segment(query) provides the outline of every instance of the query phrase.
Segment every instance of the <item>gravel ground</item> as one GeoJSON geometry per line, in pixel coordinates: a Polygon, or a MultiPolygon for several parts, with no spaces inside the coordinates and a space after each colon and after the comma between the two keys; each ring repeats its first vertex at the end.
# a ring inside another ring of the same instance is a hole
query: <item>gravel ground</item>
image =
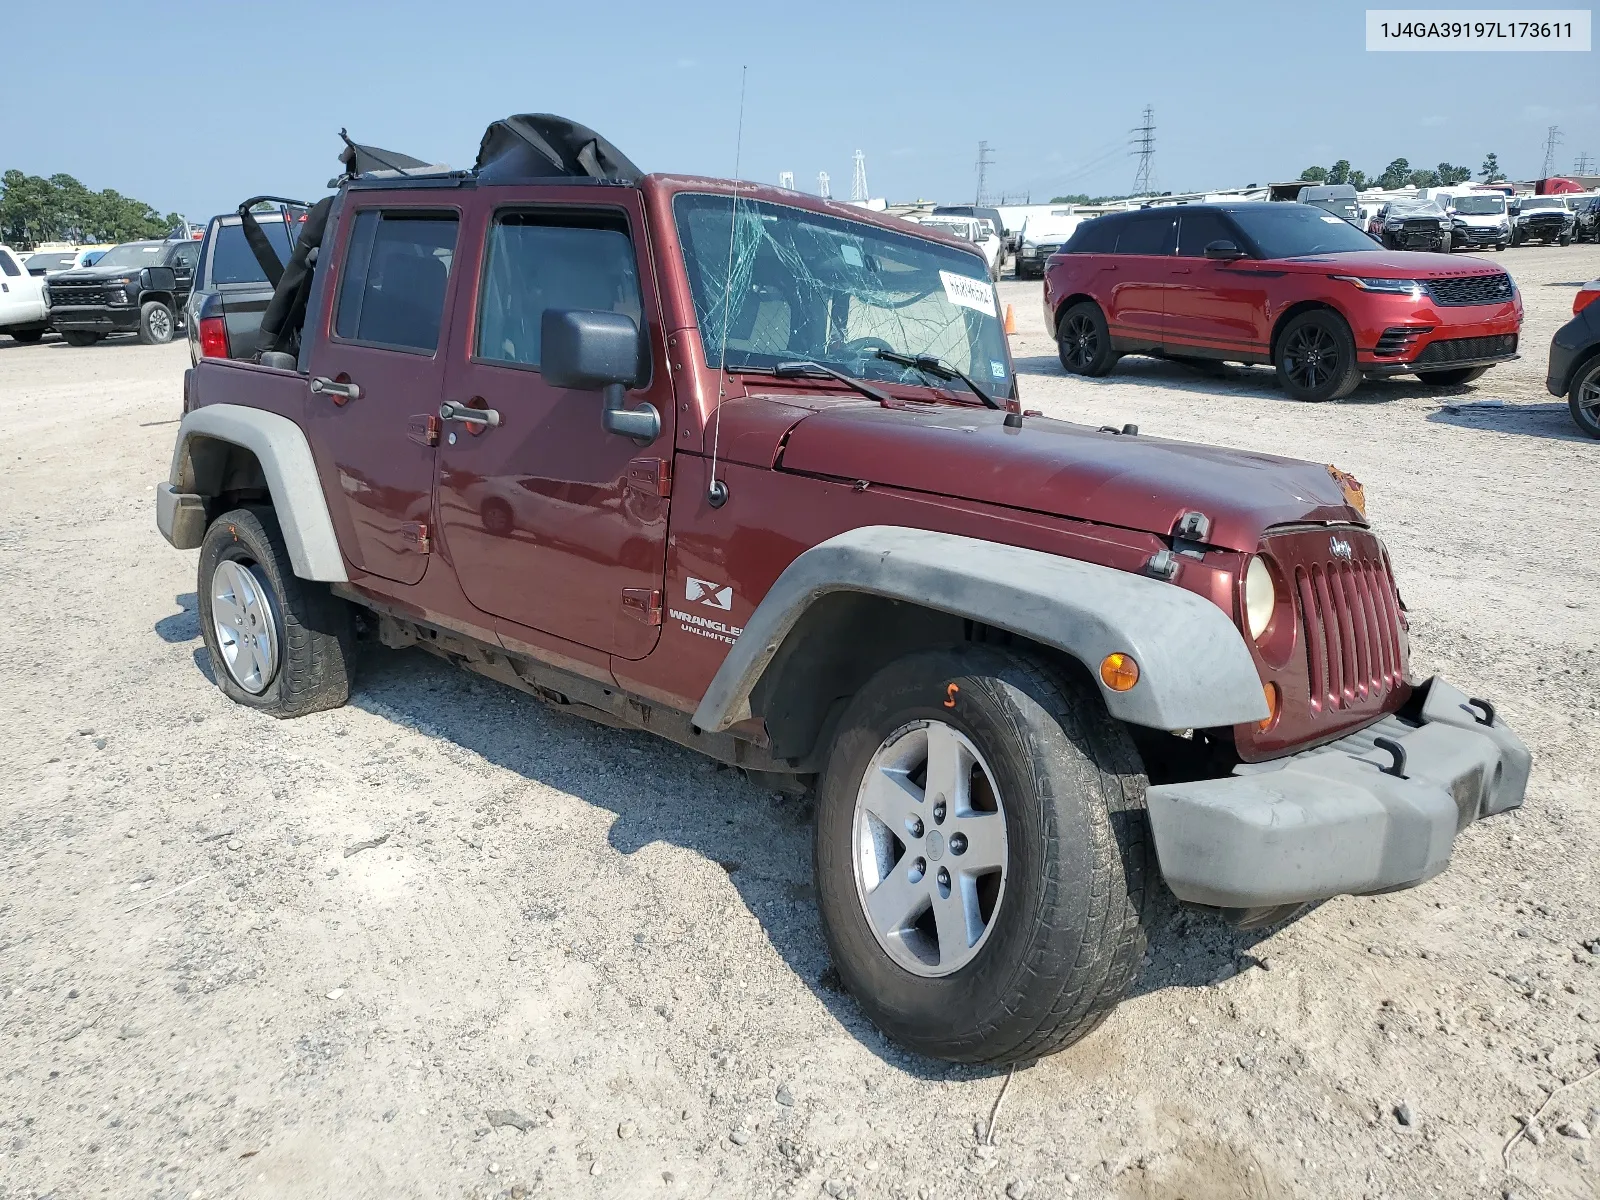
{"type": "Polygon", "coordinates": [[[1600,246],[1506,252],[1528,306],[1524,359],[1469,387],[1440,392],[1406,381],[1368,385],[1337,406],[1288,403],[1264,368],[1210,376],[1130,358],[1105,380],[1068,379],[1043,332],[1038,284],[1005,283],[1026,402],[1056,415],[1333,462],[1361,478],[1413,613],[1415,666],[1495,700],[1537,756],[1526,808],[1468,829],[1445,876],[1400,895],[1330,901],[1283,928],[1245,935],[1167,905],[1152,930],[1151,961],[1136,995],[1084,1043],[1012,1076],[918,1060],[884,1041],[833,984],[810,893],[807,811],[663,742],[579,723],[416,652],[369,651],[357,695],[345,709],[282,724],[226,702],[209,682],[195,616],[194,555],[172,552],[153,529],[152,485],[167,471],[186,349],[112,342],[87,350],[0,342],[0,426],[12,455],[0,502],[0,859],[0,1197],[525,1196],[1115,1197],[1119,1200],[1351,1197],[1595,1197],[1600,1164],[1600,1077],[1559,1092],[1504,1166],[1501,1147],[1552,1088],[1600,1065],[1600,776],[1592,749],[1600,732],[1600,475],[1589,443],[1541,386],[1547,344],[1580,280],[1600,275],[1600,246]],[[1488,397],[1506,407],[1449,413],[1442,404],[1488,397]]]}

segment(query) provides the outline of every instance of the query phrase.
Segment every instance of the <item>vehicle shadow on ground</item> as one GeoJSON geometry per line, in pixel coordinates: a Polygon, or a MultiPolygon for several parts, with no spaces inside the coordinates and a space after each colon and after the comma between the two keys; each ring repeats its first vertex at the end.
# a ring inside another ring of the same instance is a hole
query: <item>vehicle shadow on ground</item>
{"type": "MultiPolygon", "coordinates": [[[[1200,394],[1250,396],[1287,404],[1303,404],[1287,395],[1278,383],[1275,370],[1267,366],[1210,365],[1198,366],[1129,354],[1119,361],[1108,376],[1096,377],[1072,377],[1086,385],[1115,389],[1159,384],[1166,388],[1200,394]]],[[[1424,383],[1415,377],[1405,376],[1363,381],[1353,394],[1335,403],[1345,405],[1380,404],[1419,398],[1444,401],[1473,398],[1479,389],[1471,385],[1446,386],[1424,383]]],[[[1016,358],[1013,365],[1018,375],[1069,376],[1055,355],[1035,355],[1016,358]]]]}
{"type": "MultiPolygon", "coordinates": [[[[720,865],[775,951],[842,1027],[885,1064],[926,1079],[977,1078],[997,1073],[995,1069],[944,1063],[910,1053],[887,1039],[871,1024],[838,980],[820,929],[811,868],[811,800],[782,796],[751,783],[742,773],[646,733],[611,729],[562,713],[501,685],[479,679],[416,650],[400,652],[364,645],[354,706],[454,744],[528,780],[543,783],[616,815],[607,840],[623,856],[659,841],[679,846],[720,865]]],[[[1132,996],[1175,988],[1204,987],[1255,963],[1248,950],[1272,929],[1238,931],[1213,914],[1184,908],[1157,882],[1147,967],[1132,996]]],[[[202,646],[196,650],[196,666],[210,679],[209,663],[202,646]]]]}
{"type": "Polygon", "coordinates": [[[1462,407],[1459,412],[1451,412],[1442,408],[1428,416],[1428,421],[1474,430],[1505,434],[1512,434],[1591,444],[1595,441],[1582,432],[1573,421],[1569,406],[1562,402],[1537,404],[1508,404],[1503,407],[1491,408],[1462,407]]]}
{"type": "Polygon", "coordinates": [[[154,624],[154,632],[164,641],[170,644],[178,644],[198,639],[201,635],[198,620],[198,599],[196,593],[185,593],[174,596],[174,603],[182,611],[163,618],[154,624]]]}

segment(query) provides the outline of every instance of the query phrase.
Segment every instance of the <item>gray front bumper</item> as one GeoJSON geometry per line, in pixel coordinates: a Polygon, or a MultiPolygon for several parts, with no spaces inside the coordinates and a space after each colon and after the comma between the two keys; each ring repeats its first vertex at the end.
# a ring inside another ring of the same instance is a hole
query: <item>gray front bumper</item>
{"type": "Polygon", "coordinates": [[[1532,758],[1522,743],[1498,717],[1487,725],[1465,695],[1436,676],[1423,685],[1406,715],[1389,716],[1339,741],[1274,762],[1243,765],[1226,778],[1150,787],[1147,804],[1160,864],[1168,886],[1183,901],[1228,908],[1250,908],[1393,890],[1415,885],[1441,872],[1448,863],[1455,834],[1475,820],[1522,804],[1532,758]],[[1392,774],[1393,756],[1374,744],[1376,738],[1391,738],[1405,749],[1404,778],[1392,774]]]}
{"type": "Polygon", "coordinates": [[[206,514],[203,499],[200,495],[180,493],[169,482],[163,481],[157,485],[157,528],[169,542],[177,549],[193,549],[201,545],[206,528],[206,514]]]}

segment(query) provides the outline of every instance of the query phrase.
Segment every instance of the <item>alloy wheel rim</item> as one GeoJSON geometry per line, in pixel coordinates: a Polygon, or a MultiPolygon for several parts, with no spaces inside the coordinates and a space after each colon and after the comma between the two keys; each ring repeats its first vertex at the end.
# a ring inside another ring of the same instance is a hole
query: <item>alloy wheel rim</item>
{"type": "Polygon", "coordinates": [[[1092,321],[1082,316],[1076,316],[1069,319],[1067,326],[1067,336],[1064,340],[1069,358],[1074,366],[1083,367],[1092,361],[1097,349],[1098,337],[1092,321]]]}
{"type": "Polygon", "coordinates": [[[952,975],[976,959],[994,929],[1004,898],[1008,859],[1005,809],[992,772],[972,742],[955,727],[937,720],[912,722],[889,734],[872,757],[858,790],[852,829],[852,858],[859,902],[876,941],[897,965],[915,975],[932,979],[952,975]]]}
{"type": "Polygon", "coordinates": [[[149,322],[151,332],[159,338],[166,338],[171,333],[171,320],[165,309],[158,308],[151,314],[149,322]]]}
{"type": "Polygon", "coordinates": [[[212,579],[212,619],[218,647],[226,670],[237,685],[254,696],[261,694],[274,679],[279,659],[278,625],[269,587],[258,567],[233,560],[226,560],[218,565],[212,579]]]}
{"type": "Polygon", "coordinates": [[[1335,354],[1331,339],[1320,329],[1312,327],[1297,330],[1290,342],[1286,356],[1287,372],[1296,383],[1308,389],[1313,389],[1333,375],[1331,361],[1335,354]]]}
{"type": "Polygon", "coordinates": [[[1600,424],[1600,367],[1595,367],[1580,385],[1578,396],[1578,406],[1592,418],[1600,424]]]}

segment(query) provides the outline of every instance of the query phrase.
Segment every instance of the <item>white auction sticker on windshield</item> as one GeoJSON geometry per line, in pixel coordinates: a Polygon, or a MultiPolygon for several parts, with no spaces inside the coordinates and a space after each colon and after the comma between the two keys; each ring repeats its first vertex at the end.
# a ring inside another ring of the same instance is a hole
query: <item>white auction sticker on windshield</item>
{"type": "Polygon", "coordinates": [[[1339,224],[1344,223],[1344,219],[1336,216],[1325,216],[1321,218],[1324,222],[1332,224],[1339,224]]]}
{"type": "Polygon", "coordinates": [[[997,315],[994,287],[986,280],[980,280],[941,270],[940,275],[947,298],[951,303],[980,311],[992,316],[997,315]]]}

